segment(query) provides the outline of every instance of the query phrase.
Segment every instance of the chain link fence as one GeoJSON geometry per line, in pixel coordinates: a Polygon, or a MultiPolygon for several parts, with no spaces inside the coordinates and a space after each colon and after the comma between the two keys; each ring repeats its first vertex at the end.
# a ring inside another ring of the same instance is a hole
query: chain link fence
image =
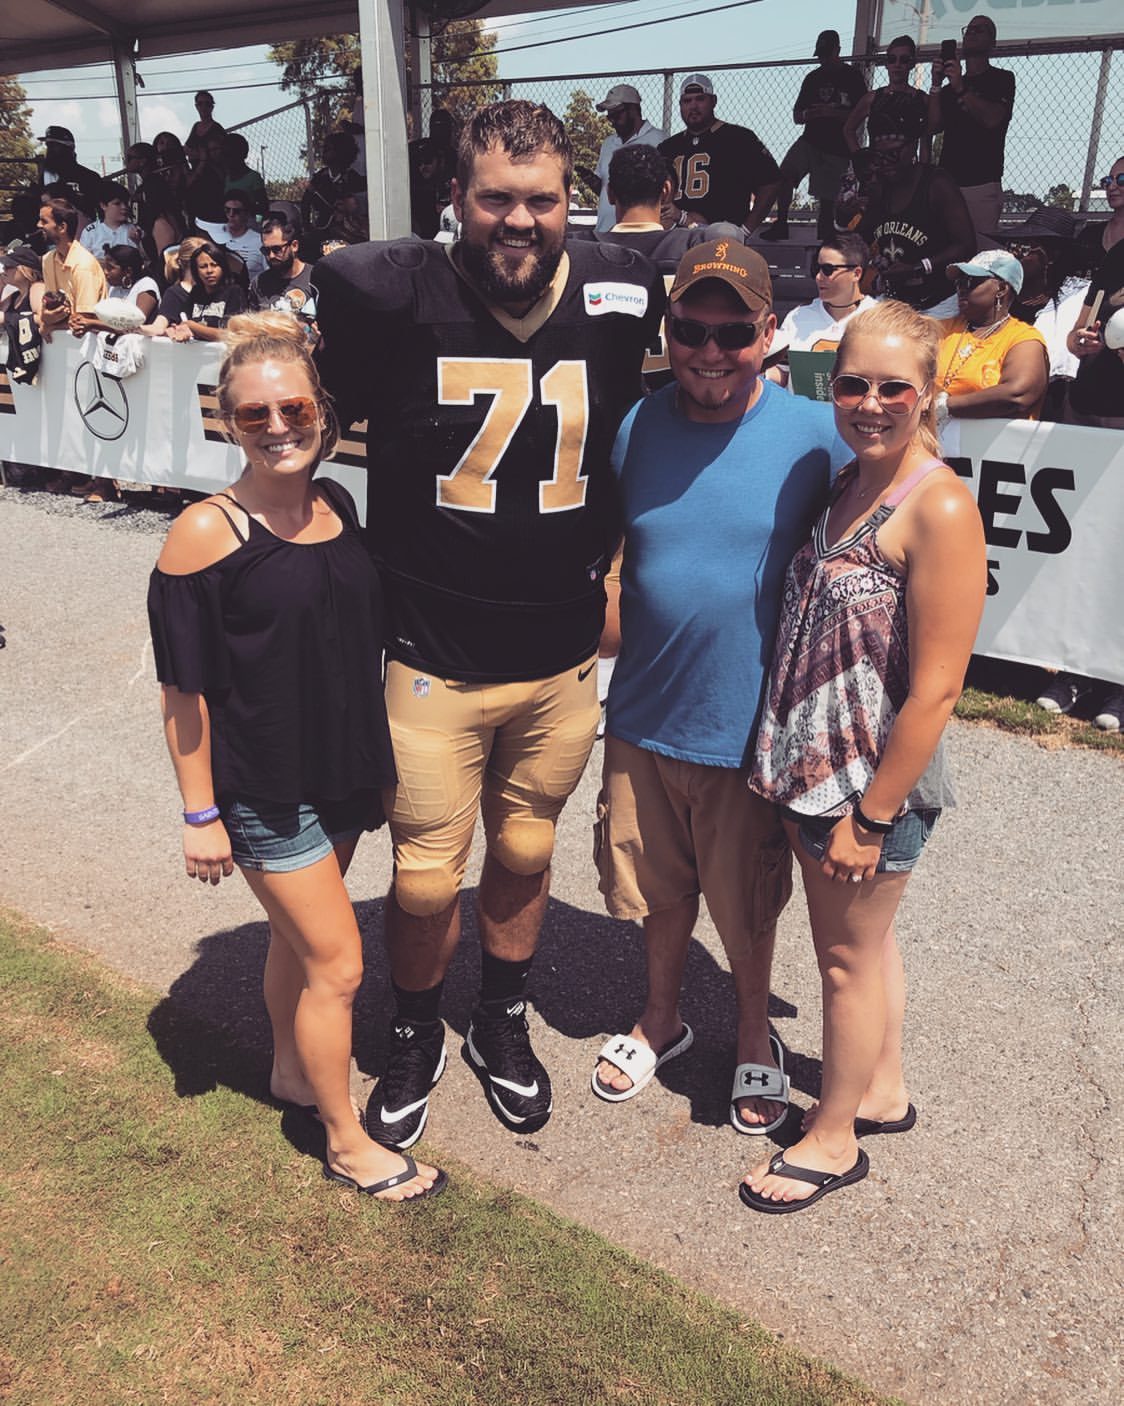
{"type": "Polygon", "coordinates": [[[228,129],[242,135],[249,144],[248,164],[262,175],[271,198],[298,202],[311,175],[321,163],[315,142],[313,112],[305,99],[299,100],[228,129]]]}
{"type": "MultiPolygon", "coordinates": [[[[1007,193],[1005,216],[1014,220],[1041,203],[1094,211],[1106,209],[1097,182],[1124,151],[1124,34],[1083,49],[1071,41],[997,50],[991,62],[1016,75],[1016,102],[1007,136],[1004,186],[1007,193]]],[[[802,130],[792,122],[792,109],[803,78],[815,65],[803,60],[733,66],[718,64],[702,67],[712,77],[717,95],[717,117],[754,130],[778,161],[802,130]]],[[[682,128],[678,107],[678,89],[688,70],[621,71],[521,79],[504,83],[505,96],[543,102],[564,119],[576,92],[582,92],[596,103],[617,83],[631,83],[641,94],[644,117],[672,134],[682,128]]],[[[911,80],[926,93],[929,86],[929,66],[937,52],[935,47],[923,49],[911,80]]],[[[886,69],[859,56],[847,60],[862,68],[871,87],[886,84],[886,69]]],[[[606,121],[601,136],[612,131],[606,121]]]]}

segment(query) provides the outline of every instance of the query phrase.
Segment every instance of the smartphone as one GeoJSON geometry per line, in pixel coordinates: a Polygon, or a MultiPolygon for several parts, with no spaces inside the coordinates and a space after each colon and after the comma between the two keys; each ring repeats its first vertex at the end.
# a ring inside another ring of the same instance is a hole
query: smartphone
{"type": "Polygon", "coordinates": [[[940,48],[940,62],[944,63],[957,60],[957,45],[955,39],[947,39],[941,41],[940,48]]]}

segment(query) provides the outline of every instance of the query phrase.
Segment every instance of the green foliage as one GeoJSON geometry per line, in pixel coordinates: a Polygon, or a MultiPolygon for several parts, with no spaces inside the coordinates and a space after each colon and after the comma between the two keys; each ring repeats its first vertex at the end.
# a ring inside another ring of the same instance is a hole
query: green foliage
{"type": "Polygon", "coordinates": [[[1016,214],[1029,214],[1038,209],[1043,203],[1038,196],[1030,193],[1021,193],[1008,189],[1003,191],[1003,212],[1009,216],[1016,214]]]}
{"type": "Polygon", "coordinates": [[[1067,184],[1060,183],[1051,187],[1042,198],[1045,205],[1068,211],[1072,211],[1076,208],[1077,198],[1075,194],[1067,184]]]}
{"type": "MultiPolygon", "coordinates": [[[[569,103],[562,118],[573,146],[575,166],[584,166],[592,169],[596,168],[602,143],[612,130],[611,125],[596,109],[592,98],[585,90],[572,90],[569,103]]],[[[597,195],[581,178],[575,175],[574,188],[578,197],[584,204],[597,206],[597,195]]]]}
{"type": "Polygon", "coordinates": [[[26,103],[26,90],[14,79],[0,76],[0,204],[7,206],[10,191],[28,185],[34,177],[34,168],[24,165],[23,161],[35,158],[39,150],[31,129],[31,112],[26,103]]]}
{"type": "MultiPolygon", "coordinates": [[[[358,35],[346,34],[292,41],[271,47],[267,58],[282,68],[281,88],[306,98],[313,113],[314,166],[324,137],[345,117],[359,122],[362,85],[360,45],[358,35]]],[[[478,106],[500,98],[504,86],[497,80],[496,35],[484,31],[481,20],[470,19],[447,24],[434,32],[432,40],[433,107],[446,107],[453,115],[458,130],[478,106]]]]}

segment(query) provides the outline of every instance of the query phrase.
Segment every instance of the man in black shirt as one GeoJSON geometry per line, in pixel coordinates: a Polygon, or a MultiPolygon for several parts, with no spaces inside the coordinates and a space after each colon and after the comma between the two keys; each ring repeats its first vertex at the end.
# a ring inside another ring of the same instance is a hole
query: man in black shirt
{"type": "Polygon", "coordinates": [[[276,309],[287,311],[309,322],[315,318],[315,292],[312,282],[312,267],[299,258],[299,238],[297,228],[291,223],[273,214],[262,223],[261,250],[269,266],[253,280],[250,287],[250,305],[253,310],[276,309]]]}
{"type": "Polygon", "coordinates": [[[80,220],[80,230],[88,220],[97,218],[98,208],[97,196],[103,178],[96,172],[79,164],[76,158],[75,140],[71,131],[64,126],[48,126],[42,140],[45,144],[45,155],[41,160],[38,181],[38,194],[47,193],[66,199],[76,207],[84,218],[80,220]]]}
{"type": "Polygon", "coordinates": [[[605,601],[603,582],[618,531],[610,452],[620,421],[642,392],[640,366],[664,308],[663,281],[649,260],[618,246],[564,241],[573,163],[570,139],[554,114],[529,102],[513,100],[478,109],[462,135],[451,196],[463,237],[452,247],[415,239],[344,247],[321,261],[315,271],[323,376],[344,424],[368,420],[367,536],[385,583],[387,607],[387,696],[399,781],[389,813],[396,874],[386,908],[386,934],[396,1005],[386,1070],[366,1110],[368,1135],[397,1148],[412,1146],[426,1123],[429,1093],[446,1065],[440,990],[460,935],[459,892],[479,812],[488,842],[477,896],[483,980],[465,1044],[494,1109],[505,1125],[527,1133],[545,1123],[552,1109],[550,1079],[531,1048],[523,996],[548,896],[555,822],[584,769],[599,720],[595,669],[605,601]]]}
{"type": "Polygon", "coordinates": [[[841,61],[839,34],[831,29],[819,34],[813,54],[822,62],[803,79],[793,111],[793,120],[805,129],[781,161],[776,221],[760,234],[762,239],[778,240],[788,238],[787,216],[793,194],[803,177],[808,174],[810,194],[818,200],[817,236],[820,241],[828,240],[834,231],[834,202],[848,163],[848,149],[843,129],[848,117],[867,91],[862,75],[841,61]]]}
{"type": "Polygon", "coordinates": [[[994,244],[993,234],[999,227],[1003,202],[1002,187],[1006,133],[1012,114],[1016,85],[1014,73],[992,67],[988,61],[998,36],[992,19],[977,14],[963,31],[963,71],[959,58],[933,64],[929,106],[929,133],[944,133],[939,163],[959,184],[973,221],[979,249],[994,244]]]}
{"type": "Polygon", "coordinates": [[[761,224],[772,204],[777,188],[778,166],[759,138],[749,129],[715,120],[716,97],[713,83],[707,74],[688,74],[681,85],[680,110],[686,130],[660,144],[659,149],[671,165],[676,180],[673,202],[669,209],[670,218],[679,225],[729,223],[741,229],[742,238],[747,237],[761,224]]]}

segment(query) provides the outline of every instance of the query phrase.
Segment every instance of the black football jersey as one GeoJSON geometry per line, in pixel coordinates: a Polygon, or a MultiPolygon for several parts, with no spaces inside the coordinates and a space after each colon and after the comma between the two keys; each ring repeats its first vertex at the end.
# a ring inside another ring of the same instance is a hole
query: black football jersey
{"type": "Polygon", "coordinates": [[[367,420],[368,542],[383,574],[387,597],[387,655],[446,677],[477,682],[536,679],[560,672],[594,653],[603,622],[605,573],[619,527],[609,455],[620,421],[642,393],[640,371],[646,348],[656,337],[664,305],[663,282],[653,264],[628,249],[589,243],[567,245],[568,267],[523,320],[512,319],[495,308],[459,273],[445,245],[405,240],[344,248],[317,264],[318,320],[323,337],[321,372],[345,423],[367,420]]]}
{"type": "Polygon", "coordinates": [[[668,160],[674,170],[676,187],[673,199],[679,209],[701,214],[708,223],[724,221],[743,224],[750,210],[751,196],[760,188],[777,180],[780,168],[755,133],[741,126],[720,123],[708,131],[695,136],[686,130],[661,143],[659,150],[668,160]]]}
{"type": "Polygon", "coordinates": [[[12,383],[34,384],[40,368],[42,337],[29,303],[24,308],[8,308],[4,314],[4,325],[8,343],[7,370],[12,383]]]}

